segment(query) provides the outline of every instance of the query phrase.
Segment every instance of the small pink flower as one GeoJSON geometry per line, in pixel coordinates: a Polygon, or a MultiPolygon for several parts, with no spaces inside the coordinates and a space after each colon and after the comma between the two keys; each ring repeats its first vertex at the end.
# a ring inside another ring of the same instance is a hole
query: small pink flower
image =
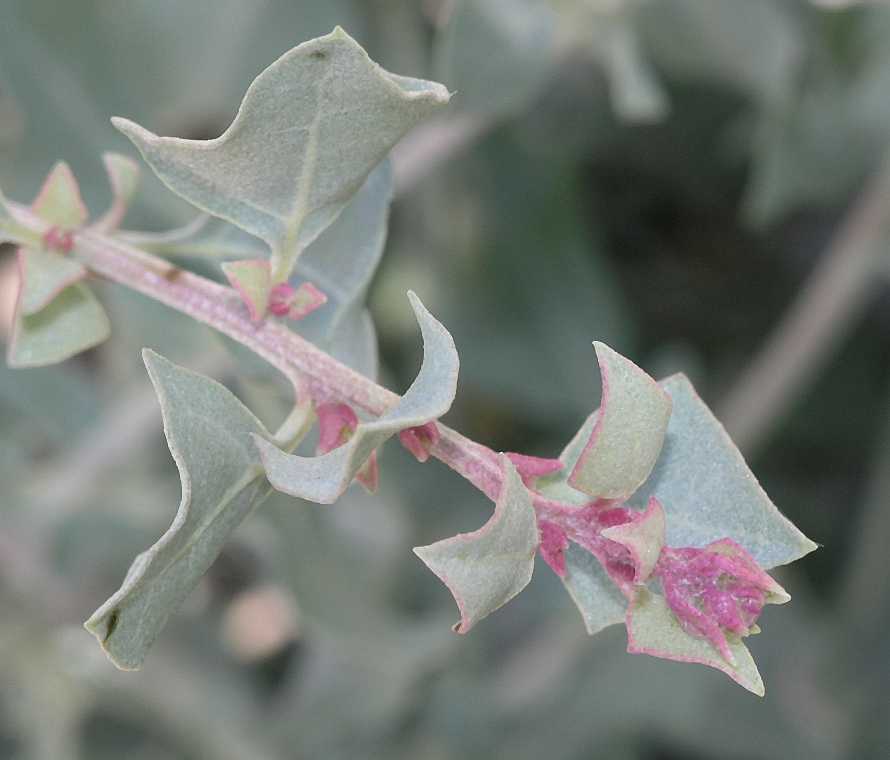
{"type": "Polygon", "coordinates": [[[692,636],[708,639],[729,663],[735,664],[727,640],[727,635],[741,637],[757,631],[756,623],[766,603],[782,604],[791,598],[756,562],[742,547],[729,539],[721,539],[710,544],[703,549],[689,548],[674,549],[665,548],[654,573],[660,578],[666,601],[682,626],[692,636]]]}

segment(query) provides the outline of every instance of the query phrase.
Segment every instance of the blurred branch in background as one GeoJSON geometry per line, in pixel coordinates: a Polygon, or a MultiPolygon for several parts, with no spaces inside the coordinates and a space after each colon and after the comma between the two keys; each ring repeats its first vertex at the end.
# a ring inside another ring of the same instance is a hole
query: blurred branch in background
{"type": "Polygon", "coordinates": [[[874,294],[887,288],[887,281],[880,275],[883,261],[887,256],[887,233],[890,222],[890,158],[885,157],[880,167],[854,202],[822,258],[782,319],[718,408],[718,415],[737,444],[745,452],[755,451],[775,430],[853,327],[874,294]]]}

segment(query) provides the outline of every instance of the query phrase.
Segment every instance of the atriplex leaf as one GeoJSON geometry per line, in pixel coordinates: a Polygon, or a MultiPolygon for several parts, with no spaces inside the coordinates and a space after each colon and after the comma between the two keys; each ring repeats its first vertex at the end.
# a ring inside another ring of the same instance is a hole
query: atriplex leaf
{"type": "Polygon", "coordinates": [[[130,202],[137,189],[140,177],[140,167],[134,160],[124,155],[111,152],[105,152],[102,157],[112,192],[112,201],[107,211],[94,225],[95,229],[102,232],[109,232],[117,229],[123,220],[130,202]]]}
{"type": "MultiPolygon", "coordinates": [[[[182,485],[182,499],[176,516],[168,531],[133,563],[120,589],[91,616],[84,626],[95,635],[113,662],[121,669],[138,669],[142,664],[148,650],[175,609],[185,599],[216,558],[231,533],[271,491],[262,476],[262,466],[249,434],[269,435],[260,422],[238,399],[219,383],[178,366],[146,349],[142,355],[160,402],[168,444],[179,471],[182,485]]],[[[304,423],[293,428],[299,436],[307,428],[304,423]]]]}
{"type": "Polygon", "coordinates": [[[604,344],[596,342],[595,347],[602,377],[602,398],[601,407],[586,447],[581,454],[568,482],[577,489],[597,498],[627,498],[646,480],[660,453],[671,410],[670,398],[657,383],[637,366],[604,344]]]}
{"type": "Polygon", "coordinates": [[[736,664],[731,666],[707,640],[691,636],[684,630],[662,596],[650,592],[644,588],[640,588],[627,613],[628,652],[646,654],[678,661],[705,664],[722,671],[746,689],[760,696],[764,696],[764,685],[753,659],[743,641],[737,637],[728,638],[728,643],[736,664]]]}
{"type": "Polygon", "coordinates": [[[494,513],[487,523],[477,531],[452,537],[414,550],[420,559],[442,580],[452,593],[460,611],[461,620],[455,627],[456,633],[466,633],[479,621],[509,601],[525,588],[533,575],[534,557],[539,541],[536,516],[530,495],[514,466],[505,455],[500,455],[504,478],[494,513]]]}
{"type": "Polygon", "coordinates": [[[77,182],[69,166],[62,161],[55,165],[46,179],[32,205],[32,210],[47,223],[68,229],[74,229],[84,224],[88,218],[88,211],[82,199],[77,182]]]}
{"type": "Polygon", "coordinates": [[[19,308],[22,315],[31,316],[44,308],[66,288],[87,276],[87,270],[82,264],[69,257],[63,256],[55,252],[34,248],[19,248],[18,257],[21,290],[19,308]]]}
{"type": "Polygon", "coordinates": [[[624,622],[627,605],[627,601],[593,554],[576,544],[570,542],[568,548],[565,552],[566,572],[562,580],[571,598],[581,614],[587,633],[593,635],[607,627],[624,622]]]}
{"type": "Polygon", "coordinates": [[[630,553],[635,567],[634,583],[641,584],[649,577],[654,569],[665,542],[665,517],[663,509],[657,498],[651,497],[646,512],[637,520],[608,528],[602,531],[602,536],[624,546],[630,553]]]}
{"type": "Polygon", "coordinates": [[[31,317],[18,313],[15,320],[7,353],[7,362],[10,367],[18,368],[43,366],[61,362],[104,341],[110,333],[110,325],[104,310],[88,288],[78,283],[67,288],[46,307],[31,317]]]}
{"type": "Polygon", "coordinates": [[[392,145],[417,123],[448,102],[450,96],[443,85],[390,74],[372,62],[360,46],[338,26],[331,34],[305,43],[288,52],[260,74],[248,90],[233,124],[217,139],[205,141],[160,137],[125,119],[115,119],[113,124],[132,140],[156,174],[172,190],[196,206],[229,221],[266,241],[273,251],[273,281],[286,280],[299,253],[329,225],[392,145]]]}
{"type": "Polygon", "coordinates": [[[660,383],[674,401],[663,450],[648,480],[633,497],[633,503],[643,505],[654,495],[664,507],[666,518],[666,541],[671,546],[703,547],[720,538],[729,537],[747,550],[764,569],[793,562],[817,547],[777,509],[762,488],[722,426],[699,397],[685,375],[675,375],[660,383]]]}
{"type": "Polygon", "coordinates": [[[271,287],[271,274],[268,261],[260,258],[222,263],[223,272],[231,285],[237,290],[247,307],[251,320],[258,322],[265,316],[267,309],[271,287]]]}
{"type": "Polygon", "coordinates": [[[455,396],[459,364],[458,356],[451,335],[426,309],[414,293],[409,292],[409,298],[422,332],[424,347],[424,357],[420,371],[411,386],[396,404],[376,420],[359,425],[347,443],[322,456],[306,457],[287,454],[259,436],[254,436],[269,480],[276,489],[287,494],[319,503],[332,503],[344,492],[369,456],[390,437],[407,428],[419,426],[439,418],[447,412],[455,396]]]}
{"type": "Polygon", "coordinates": [[[377,366],[376,335],[365,304],[368,287],[380,261],[386,241],[390,202],[392,198],[393,182],[389,161],[385,161],[371,173],[340,215],[306,250],[297,263],[293,284],[304,278],[318,285],[329,298],[326,307],[300,321],[293,329],[357,371],[371,378],[376,378],[377,366]]]}
{"type": "MultiPolygon", "coordinates": [[[[104,310],[88,288],[78,282],[86,276],[86,270],[81,264],[66,256],[31,245],[18,250],[19,288],[11,336],[7,350],[7,364],[16,368],[48,365],[62,361],[105,340],[110,332],[110,326],[104,310]]],[[[53,228],[70,229],[83,225],[88,217],[76,180],[67,164],[59,162],[50,172],[32,205],[32,210],[53,228]]]]}

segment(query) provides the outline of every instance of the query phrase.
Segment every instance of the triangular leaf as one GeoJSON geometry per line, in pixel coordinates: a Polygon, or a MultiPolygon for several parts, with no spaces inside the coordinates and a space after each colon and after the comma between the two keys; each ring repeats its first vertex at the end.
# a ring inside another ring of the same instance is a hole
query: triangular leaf
{"type": "Polygon", "coordinates": [[[104,341],[110,333],[110,326],[106,313],[93,294],[83,284],[75,284],[65,289],[42,310],[31,316],[24,316],[18,308],[7,353],[7,364],[15,368],[43,366],[63,361],[104,341]]]}
{"type": "Polygon", "coordinates": [[[673,409],[662,453],[649,479],[635,495],[633,502],[642,505],[653,495],[663,504],[667,518],[666,539],[670,546],[702,547],[724,537],[731,538],[749,552],[761,567],[766,569],[797,560],[817,547],[775,507],[761,487],[723,427],[696,393],[688,379],[682,375],[675,375],[660,383],[673,399],[673,409]]]}
{"type": "Polygon", "coordinates": [[[299,253],[329,225],[396,141],[417,123],[448,102],[449,94],[441,84],[392,75],[373,63],[362,48],[339,27],[330,34],[295,47],[262,72],[248,90],[233,124],[218,139],[203,141],[158,137],[130,121],[115,118],[114,124],[132,140],[157,175],[172,190],[200,208],[233,223],[266,241],[273,251],[273,281],[286,280],[299,253]]]}
{"type": "Polygon", "coordinates": [[[262,466],[249,434],[269,436],[263,426],[239,400],[219,383],[180,367],[147,349],[142,355],[160,402],[168,444],[179,471],[182,484],[182,500],[170,529],[155,544],[134,561],[120,589],[91,616],[84,626],[98,639],[113,662],[122,669],[139,669],[149,648],[173,612],[199,582],[239,523],[272,491],[262,477],[262,466]]]}
{"type": "Polygon", "coordinates": [[[69,257],[50,251],[34,248],[19,248],[18,253],[19,270],[21,281],[21,290],[19,308],[23,315],[30,316],[40,311],[69,286],[87,276],[87,270],[81,263],[69,257]]]}
{"type": "Polygon", "coordinates": [[[332,503],[344,492],[372,453],[389,438],[404,429],[418,426],[439,418],[447,412],[455,396],[459,362],[453,340],[448,332],[425,308],[415,294],[409,292],[409,298],[422,332],[424,347],[424,357],[420,371],[411,386],[397,403],[377,420],[359,425],[348,442],[325,455],[314,457],[305,457],[286,454],[269,442],[254,436],[262,457],[268,479],[278,491],[319,503],[332,503]]]}
{"type": "Polygon", "coordinates": [[[604,344],[597,342],[595,346],[602,378],[602,403],[587,445],[581,454],[568,482],[577,489],[597,498],[627,498],[645,481],[652,469],[660,452],[671,411],[670,397],[659,387],[657,383],[637,366],[604,344]]]}
{"type": "Polygon", "coordinates": [[[81,197],[78,184],[68,164],[59,161],[52,169],[32,205],[32,210],[47,223],[66,229],[74,229],[84,224],[88,218],[88,211],[81,197]]]}
{"type": "Polygon", "coordinates": [[[532,577],[535,553],[539,542],[536,514],[529,493],[512,463],[502,454],[500,459],[504,474],[504,480],[494,513],[487,523],[477,531],[452,537],[427,546],[413,549],[419,558],[442,580],[452,593],[460,611],[461,620],[455,627],[456,633],[466,633],[480,620],[505,604],[523,590],[532,577]]]}
{"type": "Polygon", "coordinates": [[[251,320],[258,323],[266,314],[271,288],[271,275],[268,261],[261,259],[251,259],[239,261],[225,262],[221,265],[224,273],[229,282],[238,292],[247,307],[251,320]]]}
{"type": "Polygon", "coordinates": [[[749,650],[738,637],[728,637],[728,643],[736,664],[731,666],[706,639],[693,637],[684,630],[662,596],[650,592],[644,588],[640,588],[627,613],[628,652],[645,654],[681,662],[704,664],[722,671],[746,689],[760,696],[764,695],[763,683],[749,650]]]}
{"type": "Polygon", "coordinates": [[[643,583],[651,574],[658,560],[665,543],[665,513],[659,501],[653,497],[649,501],[646,512],[630,522],[604,529],[600,535],[622,545],[630,552],[635,568],[634,582],[638,584],[643,583]]]}

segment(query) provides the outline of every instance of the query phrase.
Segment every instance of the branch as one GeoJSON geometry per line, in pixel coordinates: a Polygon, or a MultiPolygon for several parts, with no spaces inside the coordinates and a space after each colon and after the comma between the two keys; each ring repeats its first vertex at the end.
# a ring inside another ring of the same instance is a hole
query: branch
{"type": "MultiPolygon", "coordinates": [[[[87,229],[75,233],[74,242],[78,254],[93,273],[143,294],[213,328],[243,345],[268,362],[289,379],[297,393],[304,390],[318,403],[329,401],[345,402],[378,417],[399,400],[397,395],[339,362],[282,324],[270,319],[258,324],[252,322],[238,294],[232,289],[175,266],[162,259],[112,238],[87,229]]],[[[490,449],[437,422],[440,436],[430,453],[469,481],[491,499],[496,500],[501,488],[502,474],[497,455],[490,449]]],[[[25,206],[9,203],[14,208],[17,221],[41,237],[49,226],[25,206]]]]}
{"type": "Polygon", "coordinates": [[[763,443],[789,406],[807,387],[811,380],[854,326],[880,279],[874,276],[880,260],[885,253],[882,243],[890,218],[890,158],[885,158],[883,165],[870,181],[845,219],[825,254],[796,300],[720,406],[718,414],[731,436],[742,451],[751,451],[763,443]]]}

